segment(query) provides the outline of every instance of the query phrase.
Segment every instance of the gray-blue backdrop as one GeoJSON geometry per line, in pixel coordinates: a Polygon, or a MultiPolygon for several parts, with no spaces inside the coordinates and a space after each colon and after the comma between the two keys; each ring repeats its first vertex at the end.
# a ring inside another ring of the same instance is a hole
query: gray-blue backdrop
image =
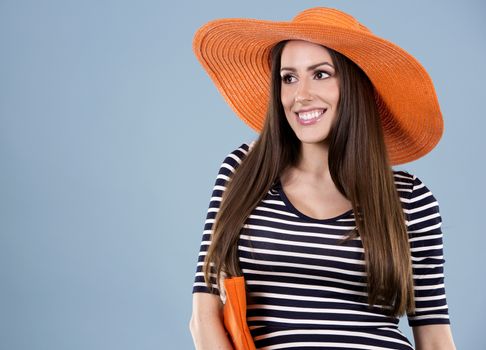
{"type": "MultiPolygon", "coordinates": [[[[287,21],[306,7],[327,6],[348,11],[377,34],[402,46],[423,63],[435,83],[445,122],[445,132],[439,145],[423,159],[398,167],[417,174],[436,195],[443,217],[446,287],[453,333],[458,349],[486,348],[483,320],[486,304],[484,208],[485,188],[485,108],[486,6],[480,1],[249,1],[44,1],[1,0],[0,11],[0,348],[12,350],[191,349],[193,345],[188,326],[191,310],[193,276],[209,198],[218,169],[225,155],[242,143],[256,138],[256,134],[238,119],[224,101],[191,52],[192,37],[196,29],[209,20],[222,17],[248,17],[287,21]]],[[[403,317],[400,324],[405,334],[411,338],[411,331],[403,317]]]]}

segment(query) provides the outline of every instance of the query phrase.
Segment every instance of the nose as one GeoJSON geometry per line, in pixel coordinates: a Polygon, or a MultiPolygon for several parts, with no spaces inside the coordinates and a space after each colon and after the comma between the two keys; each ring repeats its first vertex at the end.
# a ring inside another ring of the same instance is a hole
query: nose
{"type": "Polygon", "coordinates": [[[312,100],[312,93],[310,90],[309,83],[304,80],[306,79],[302,79],[299,83],[295,92],[295,102],[308,101],[312,100]]]}

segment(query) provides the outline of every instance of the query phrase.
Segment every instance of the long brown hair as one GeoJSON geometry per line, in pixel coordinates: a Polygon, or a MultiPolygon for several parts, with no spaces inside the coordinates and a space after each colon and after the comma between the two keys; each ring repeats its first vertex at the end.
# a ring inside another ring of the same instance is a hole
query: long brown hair
{"type": "MultiPolygon", "coordinates": [[[[410,250],[404,212],[399,198],[385,145],[378,107],[380,98],[366,74],[348,58],[327,47],[336,68],[340,92],[337,113],[329,135],[329,168],[332,179],[338,189],[351,203],[355,214],[356,226],[340,244],[359,235],[363,244],[367,277],[368,302],[370,307],[376,304],[385,306],[385,312],[391,316],[400,316],[407,312],[414,313],[414,294],[410,250]]],[[[263,128],[252,149],[236,169],[224,191],[220,208],[215,218],[212,237],[203,268],[207,285],[211,288],[209,272],[215,272],[219,287],[222,271],[228,276],[239,276],[243,274],[239,264],[238,249],[239,233],[249,215],[267,193],[274,182],[287,167],[296,165],[299,158],[301,143],[287,122],[281,101],[280,59],[286,41],[282,41],[273,47],[270,54],[271,74],[270,99],[263,128]]]]}

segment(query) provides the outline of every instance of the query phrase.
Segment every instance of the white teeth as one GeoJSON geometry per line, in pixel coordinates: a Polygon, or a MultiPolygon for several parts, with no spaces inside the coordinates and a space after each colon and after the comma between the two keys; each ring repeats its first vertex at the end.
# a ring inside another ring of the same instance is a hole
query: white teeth
{"type": "Polygon", "coordinates": [[[299,118],[306,120],[317,118],[318,116],[324,112],[324,110],[313,110],[313,111],[301,113],[298,113],[299,118]]]}

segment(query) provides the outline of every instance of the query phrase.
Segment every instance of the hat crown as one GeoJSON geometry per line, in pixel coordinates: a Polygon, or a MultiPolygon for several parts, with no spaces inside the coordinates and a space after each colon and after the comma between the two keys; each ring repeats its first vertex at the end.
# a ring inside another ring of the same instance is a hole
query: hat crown
{"type": "Polygon", "coordinates": [[[339,27],[350,29],[353,29],[361,31],[371,32],[369,29],[357,21],[355,18],[348,14],[335,9],[322,7],[317,7],[313,8],[307,9],[299,13],[293,18],[292,22],[297,23],[316,24],[339,27]]]}

